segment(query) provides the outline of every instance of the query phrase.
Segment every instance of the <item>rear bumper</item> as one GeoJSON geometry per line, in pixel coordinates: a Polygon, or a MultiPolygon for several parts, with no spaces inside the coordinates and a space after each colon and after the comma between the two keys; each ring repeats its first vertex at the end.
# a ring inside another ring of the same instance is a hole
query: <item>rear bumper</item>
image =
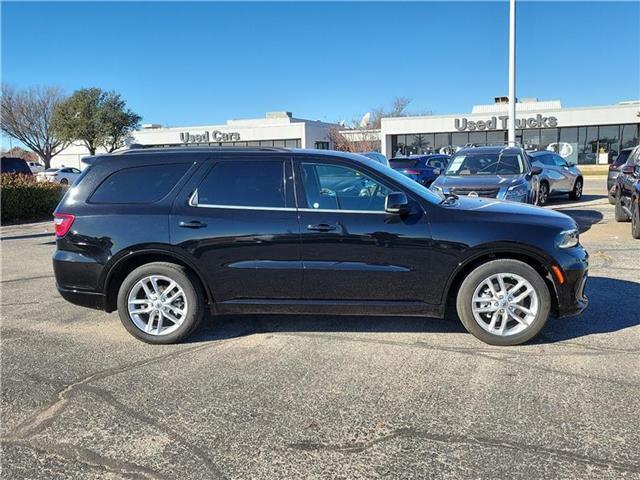
{"type": "Polygon", "coordinates": [[[69,289],[63,288],[58,285],[57,286],[58,291],[63,298],[73,304],[94,309],[102,310],[106,310],[106,296],[100,293],[85,291],[74,289],[69,289]]]}

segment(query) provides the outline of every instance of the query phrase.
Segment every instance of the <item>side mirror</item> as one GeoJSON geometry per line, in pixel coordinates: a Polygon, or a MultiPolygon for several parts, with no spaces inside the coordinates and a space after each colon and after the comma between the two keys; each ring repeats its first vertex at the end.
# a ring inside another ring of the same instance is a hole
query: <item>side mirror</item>
{"type": "Polygon", "coordinates": [[[635,169],[633,165],[624,165],[621,170],[621,173],[625,174],[630,175],[634,174],[635,169]]]}
{"type": "Polygon", "coordinates": [[[392,192],[387,195],[385,202],[385,211],[388,213],[397,214],[401,214],[409,212],[410,208],[408,199],[404,192],[392,192]]]}
{"type": "Polygon", "coordinates": [[[541,167],[537,166],[532,166],[531,170],[531,174],[535,176],[536,175],[540,175],[543,171],[543,169],[541,167]]]}

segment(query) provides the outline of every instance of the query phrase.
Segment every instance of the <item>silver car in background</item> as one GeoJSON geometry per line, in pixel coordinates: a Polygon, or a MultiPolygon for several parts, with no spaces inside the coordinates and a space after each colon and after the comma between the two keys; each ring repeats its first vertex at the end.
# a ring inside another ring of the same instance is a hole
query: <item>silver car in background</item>
{"type": "Polygon", "coordinates": [[[529,152],[529,156],[533,164],[542,168],[542,173],[538,175],[539,183],[539,188],[537,204],[543,206],[551,195],[564,194],[568,194],[570,199],[575,200],[579,200],[582,196],[584,181],[582,174],[578,167],[570,164],[562,157],[556,153],[544,150],[546,151],[529,152]]]}

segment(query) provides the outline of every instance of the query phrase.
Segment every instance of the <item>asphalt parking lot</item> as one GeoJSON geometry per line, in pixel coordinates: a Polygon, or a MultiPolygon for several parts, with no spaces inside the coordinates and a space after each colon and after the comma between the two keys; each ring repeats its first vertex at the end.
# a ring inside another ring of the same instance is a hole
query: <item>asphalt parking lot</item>
{"type": "Polygon", "coordinates": [[[107,314],[70,305],[56,293],[50,258],[55,246],[50,223],[2,227],[1,423],[3,477],[14,479],[71,478],[75,479],[360,478],[640,478],[640,242],[631,238],[629,224],[617,224],[604,194],[604,178],[588,178],[582,202],[554,199],[549,205],[574,217],[583,229],[582,242],[591,253],[588,311],[575,318],[549,321],[540,338],[532,344],[506,348],[486,346],[467,333],[457,321],[402,318],[253,316],[211,318],[187,344],[151,347],[136,340],[123,329],[116,313],[107,314]]]}

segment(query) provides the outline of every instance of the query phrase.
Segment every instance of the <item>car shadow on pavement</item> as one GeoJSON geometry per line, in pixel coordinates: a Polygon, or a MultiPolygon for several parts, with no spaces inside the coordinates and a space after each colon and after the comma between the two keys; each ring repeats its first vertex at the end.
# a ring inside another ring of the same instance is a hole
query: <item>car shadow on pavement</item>
{"type": "MultiPolygon", "coordinates": [[[[436,319],[421,317],[306,315],[250,314],[252,315],[224,315],[213,317],[207,317],[199,329],[185,341],[189,343],[197,343],[265,333],[381,333],[465,333],[466,331],[455,314],[448,314],[445,319],[436,319]]],[[[560,319],[550,318],[542,332],[532,343],[538,344],[553,343],[589,335],[609,333],[640,325],[640,314],[638,310],[637,300],[640,296],[640,283],[601,277],[594,277],[589,279],[587,286],[587,294],[590,299],[590,307],[579,316],[560,319]],[[611,303],[612,293],[616,296],[615,304],[611,303]]]]}
{"type": "Polygon", "coordinates": [[[607,194],[583,194],[580,200],[573,200],[569,198],[565,195],[561,195],[553,196],[549,197],[545,206],[555,207],[560,206],[564,204],[572,204],[573,205],[577,203],[588,202],[607,198],[607,194]]]}
{"type": "Polygon", "coordinates": [[[557,209],[558,212],[563,213],[571,217],[576,222],[581,233],[588,231],[591,227],[593,225],[602,221],[604,217],[602,213],[596,210],[584,209],[585,210],[565,209],[557,209]]]}
{"type": "Polygon", "coordinates": [[[535,343],[546,343],[578,338],[589,335],[611,333],[640,325],[640,311],[639,307],[640,291],[640,283],[603,277],[590,277],[587,282],[586,293],[589,299],[589,306],[581,315],[560,319],[550,319],[535,343]]]}

